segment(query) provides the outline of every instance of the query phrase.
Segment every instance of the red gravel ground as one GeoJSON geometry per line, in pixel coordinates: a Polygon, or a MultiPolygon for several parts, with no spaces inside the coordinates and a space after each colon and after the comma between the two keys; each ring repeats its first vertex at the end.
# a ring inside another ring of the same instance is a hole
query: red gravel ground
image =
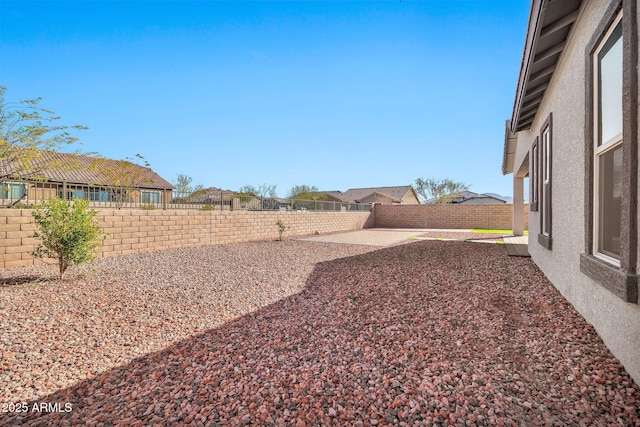
{"type": "Polygon", "coordinates": [[[458,240],[462,241],[467,240],[476,240],[480,241],[482,240],[493,241],[503,239],[501,238],[510,234],[490,233],[464,232],[458,231],[428,231],[421,234],[417,237],[440,239],[449,240],[458,240]]]}
{"type": "MultiPolygon", "coordinates": [[[[518,426],[541,425],[638,425],[640,390],[590,327],[552,286],[528,258],[508,257],[503,246],[439,241],[422,241],[315,264],[302,292],[283,298],[254,312],[87,379],[42,398],[36,402],[71,403],[71,412],[39,412],[30,410],[27,414],[0,414],[0,425],[213,425],[509,425],[518,426]]],[[[315,243],[287,243],[299,250],[314,251],[315,243]]]]}

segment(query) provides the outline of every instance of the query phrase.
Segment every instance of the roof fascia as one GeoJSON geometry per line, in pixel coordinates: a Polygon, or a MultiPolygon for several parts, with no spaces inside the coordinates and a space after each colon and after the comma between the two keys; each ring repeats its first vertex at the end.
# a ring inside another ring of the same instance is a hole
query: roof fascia
{"type": "Polygon", "coordinates": [[[541,30],[544,7],[545,0],[533,0],[531,7],[523,54],[514,104],[511,121],[511,130],[514,134],[519,124],[520,112],[523,103],[531,65],[535,55],[535,48],[541,30]]]}

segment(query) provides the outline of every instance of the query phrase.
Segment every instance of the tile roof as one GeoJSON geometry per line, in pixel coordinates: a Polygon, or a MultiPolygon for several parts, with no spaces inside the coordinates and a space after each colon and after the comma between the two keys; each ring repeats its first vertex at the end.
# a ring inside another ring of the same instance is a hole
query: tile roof
{"type": "Polygon", "coordinates": [[[173,189],[173,185],[161,177],[149,168],[124,160],[116,160],[98,157],[39,150],[37,156],[30,160],[31,169],[25,171],[19,176],[11,174],[12,165],[4,165],[5,174],[17,179],[37,176],[51,182],[64,182],[76,184],[115,186],[124,186],[159,189],[173,189]]]}
{"type": "Polygon", "coordinates": [[[377,187],[367,188],[360,188],[350,189],[341,194],[342,197],[348,198],[357,202],[373,193],[377,193],[388,196],[399,203],[407,193],[413,189],[409,184],[408,186],[377,187]]]}
{"type": "Polygon", "coordinates": [[[346,202],[352,202],[353,200],[349,198],[344,196],[342,192],[338,191],[325,191],[319,193],[323,193],[327,194],[329,200],[330,199],[334,199],[335,201],[346,202]]]}

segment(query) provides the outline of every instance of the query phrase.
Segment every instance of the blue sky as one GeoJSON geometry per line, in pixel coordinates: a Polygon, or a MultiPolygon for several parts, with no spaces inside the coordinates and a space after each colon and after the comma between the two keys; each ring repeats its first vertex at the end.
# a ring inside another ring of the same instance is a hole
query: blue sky
{"type": "Polygon", "coordinates": [[[193,183],[236,190],[243,185],[275,184],[281,197],[295,184],[314,185],[325,191],[360,187],[409,185],[417,178],[449,178],[469,184],[472,191],[512,195],[511,179],[501,175],[504,122],[511,114],[530,4],[529,0],[277,1],[204,1],[182,2],[160,1],[62,2],[0,1],[0,84],[7,87],[7,100],[43,97],[42,105],[55,111],[65,124],[83,124],[90,129],[77,134],[83,141],[82,149],[120,160],[141,153],[157,173],[172,182],[180,172],[193,178],[193,183]]]}

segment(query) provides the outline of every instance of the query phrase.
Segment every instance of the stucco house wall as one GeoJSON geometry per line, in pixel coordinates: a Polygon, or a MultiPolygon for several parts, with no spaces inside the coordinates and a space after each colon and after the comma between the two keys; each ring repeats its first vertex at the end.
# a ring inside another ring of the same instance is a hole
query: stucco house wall
{"type": "Polygon", "coordinates": [[[540,212],[529,212],[529,252],[534,261],[559,291],[595,328],[613,354],[621,361],[635,381],[640,383],[640,305],[634,302],[627,302],[590,278],[580,270],[580,257],[587,249],[585,212],[591,208],[586,199],[589,183],[586,173],[585,144],[592,143],[586,132],[587,120],[586,101],[587,89],[587,48],[603,17],[614,1],[594,1],[583,1],[580,12],[549,86],[530,129],[517,132],[517,147],[514,159],[514,172],[528,165],[531,145],[540,133],[546,120],[552,116],[552,247],[548,249],[538,242],[537,236],[540,232],[540,212]]]}
{"type": "Polygon", "coordinates": [[[401,204],[406,205],[417,205],[421,204],[414,190],[412,189],[406,193],[403,197],[401,201],[401,204]]]}

